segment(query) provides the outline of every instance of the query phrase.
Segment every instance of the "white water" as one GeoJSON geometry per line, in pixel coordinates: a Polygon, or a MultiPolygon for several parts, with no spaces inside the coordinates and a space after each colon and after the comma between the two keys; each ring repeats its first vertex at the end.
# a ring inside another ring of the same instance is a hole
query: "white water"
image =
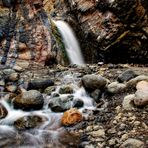
{"type": "MultiPolygon", "coordinates": [[[[60,120],[63,113],[55,113],[50,110],[48,107],[49,100],[53,98],[50,96],[46,96],[44,95],[46,101],[42,110],[26,112],[26,111],[19,110],[15,110],[11,104],[7,102],[7,97],[3,97],[1,98],[0,103],[7,109],[8,113],[8,115],[4,118],[0,120],[0,131],[1,129],[0,136],[1,136],[9,135],[8,138],[12,139],[12,141],[16,139],[13,139],[13,134],[16,135],[17,131],[13,125],[16,120],[25,116],[29,116],[29,115],[33,116],[36,115],[42,117],[46,119],[43,124],[34,129],[33,129],[29,131],[24,131],[20,133],[29,138],[23,141],[25,147],[28,143],[28,139],[30,144],[28,147],[32,146],[32,145],[36,147],[41,147],[45,144],[51,143],[52,145],[56,145],[57,148],[60,147],[60,143],[59,139],[63,138],[63,135],[67,134],[66,131],[63,131],[63,127],[61,127],[60,120]],[[1,134],[4,133],[5,131],[5,135],[1,134]],[[47,139],[48,141],[45,140],[47,139]]],[[[96,108],[93,105],[93,99],[88,96],[84,88],[82,86],[81,89],[78,85],[79,81],[79,78],[75,75],[79,75],[75,73],[74,74],[70,73],[71,74],[66,73],[68,74],[66,75],[61,76],[61,85],[57,87],[58,88],[54,91],[59,94],[59,89],[62,85],[71,84],[74,90],[73,96],[73,100],[78,99],[78,98],[84,101],[84,106],[78,110],[82,113],[84,109],[92,110],[96,108]]],[[[60,94],[60,98],[65,97],[69,95],[70,94],[60,94]]],[[[0,147],[1,145],[2,140],[0,138],[0,147]]],[[[73,102],[71,102],[71,107],[73,104],[73,102]]],[[[70,138],[69,136],[69,140],[73,138],[74,137],[70,138]]],[[[87,116],[84,113],[83,116],[87,116]]]]}
{"type": "Polygon", "coordinates": [[[80,65],[84,64],[84,62],[80,47],[75,35],[74,34],[73,30],[71,28],[66,22],[62,21],[54,21],[54,22],[56,25],[61,34],[65,45],[66,51],[70,60],[71,64],[75,64],[80,65]]]}

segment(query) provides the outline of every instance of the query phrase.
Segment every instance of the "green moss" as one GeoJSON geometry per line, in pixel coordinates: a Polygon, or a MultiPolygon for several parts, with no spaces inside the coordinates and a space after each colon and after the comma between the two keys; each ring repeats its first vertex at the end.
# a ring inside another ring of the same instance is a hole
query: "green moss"
{"type": "Polygon", "coordinates": [[[69,63],[69,59],[67,53],[65,49],[65,45],[64,44],[60,33],[58,29],[52,20],[50,21],[51,23],[51,28],[52,34],[55,40],[58,45],[58,46],[61,50],[62,54],[62,58],[64,59],[64,64],[68,64],[69,63]]]}

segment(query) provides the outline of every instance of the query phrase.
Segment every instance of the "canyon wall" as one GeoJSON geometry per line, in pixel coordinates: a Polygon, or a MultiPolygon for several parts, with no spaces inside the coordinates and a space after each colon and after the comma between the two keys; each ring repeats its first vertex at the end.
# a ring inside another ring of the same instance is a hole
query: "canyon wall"
{"type": "Polygon", "coordinates": [[[0,43],[1,49],[0,54],[6,55],[9,46],[10,46],[10,55],[24,59],[31,59],[39,62],[52,61],[51,64],[56,59],[55,63],[63,63],[62,58],[63,45],[59,34],[54,24],[52,26],[51,20],[47,21],[47,17],[56,20],[60,19],[68,22],[74,30],[79,40],[86,63],[96,63],[100,61],[116,63],[147,63],[148,59],[148,2],[145,0],[134,0],[130,1],[126,0],[50,0],[38,0],[32,1],[27,0],[15,1],[16,3],[12,0],[5,0],[5,7],[1,0],[0,2],[1,7],[0,10],[0,43]],[[10,38],[11,38],[11,45],[9,45],[10,38]]]}

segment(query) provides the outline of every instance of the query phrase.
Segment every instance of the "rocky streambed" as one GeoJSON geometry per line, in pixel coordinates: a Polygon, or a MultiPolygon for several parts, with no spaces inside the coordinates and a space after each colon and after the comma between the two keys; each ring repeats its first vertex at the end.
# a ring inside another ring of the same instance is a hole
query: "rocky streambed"
{"type": "Polygon", "coordinates": [[[59,65],[51,67],[45,67],[37,63],[22,61],[18,60],[13,68],[1,66],[0,79],[0,94],[1,98],[0,103],[0,147],[50,147],[48,148],[57,147],[67,147],[104,148],[117,147],[124,148],[128,147],[135,148],[148,148],[148,70],[147,65],[117,64],[106,64],[100,63],[92,65],[83,65],[79,66],[75,65],[70,65],[66,67],[59,65]]]}

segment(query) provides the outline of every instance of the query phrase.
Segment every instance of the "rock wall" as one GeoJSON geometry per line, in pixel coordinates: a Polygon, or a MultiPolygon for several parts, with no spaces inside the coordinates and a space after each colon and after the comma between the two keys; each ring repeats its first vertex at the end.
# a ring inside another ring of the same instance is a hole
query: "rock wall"
{"type": "Polygon", "coordinates": [[[46,61],[49,63],[60,63],[64,64],[68,62],[67,58],[64,62],[63,58],[67,54],[63,54],[64,48],[60,35],[55,27],[48,18],[46,11],[54,20],[61,19],[67,21],[73,28],[79,40],[86,63],[96,63],[100,61],[116,63],[124,63],[128,62],[133,63],[147,63],[148,59],[148,2],[145,0],[134,0],[130,1],[126,0],[50,0],[52,1],[44,0],[36,0],[32,1],[26,0],[18,1],[8,0],[0,1],[0,5],[6,7],[0,8],[0,47],[1,45],[0,55],[5,55],[1,62],[5,63],[6,57],[9,49],[10,49],[9,56],[15,57],[28,60],[32,60],[43,63],[46,61]]]}
{"type": "Polygon", "coordinates": [[[47,3],[46,3],[41,0],[37,0],[31,1],[27,0],[15,1],[15,2],[11,0],[12,1],[5,1],[2,3],[0,3],[2,7],[1,6],[0,12],[2,12],[0,18],[0,42],[1,48],[0,55],[2,56],[1,63],[4,64],[7,62],[7,57],[23,59],[24,60],[31,60],[45,64],[45,63],[49,64],[58,62],[64,64],[64,60],[62,58],[62,53],[61,48],[64,48],[60,39],[58,32],[56,28],[49,18],[47,14],[43,8],[43,4],[49,11],[49,7],[46,7],[47,3]]]}
{"type": "Polygon", "coordinates": [[[96,62],[100,61],[118,63],[116,62],[124,63],[128,62],[133,63],[147,63],[148,57],[148,2],[144,0],[134,0],[130,1],[126,0],[65,0],[61,5],[60,1],[54,16],[57,18],[61,17],[63,19],[67,21],[72,25],[75,30],[80,41],[85,58],[87,62],[96,62]],[[63,7],[63,12],[61,11],[63,7]],[[60,11],[59,6],[61,9],[60,11]]]}

